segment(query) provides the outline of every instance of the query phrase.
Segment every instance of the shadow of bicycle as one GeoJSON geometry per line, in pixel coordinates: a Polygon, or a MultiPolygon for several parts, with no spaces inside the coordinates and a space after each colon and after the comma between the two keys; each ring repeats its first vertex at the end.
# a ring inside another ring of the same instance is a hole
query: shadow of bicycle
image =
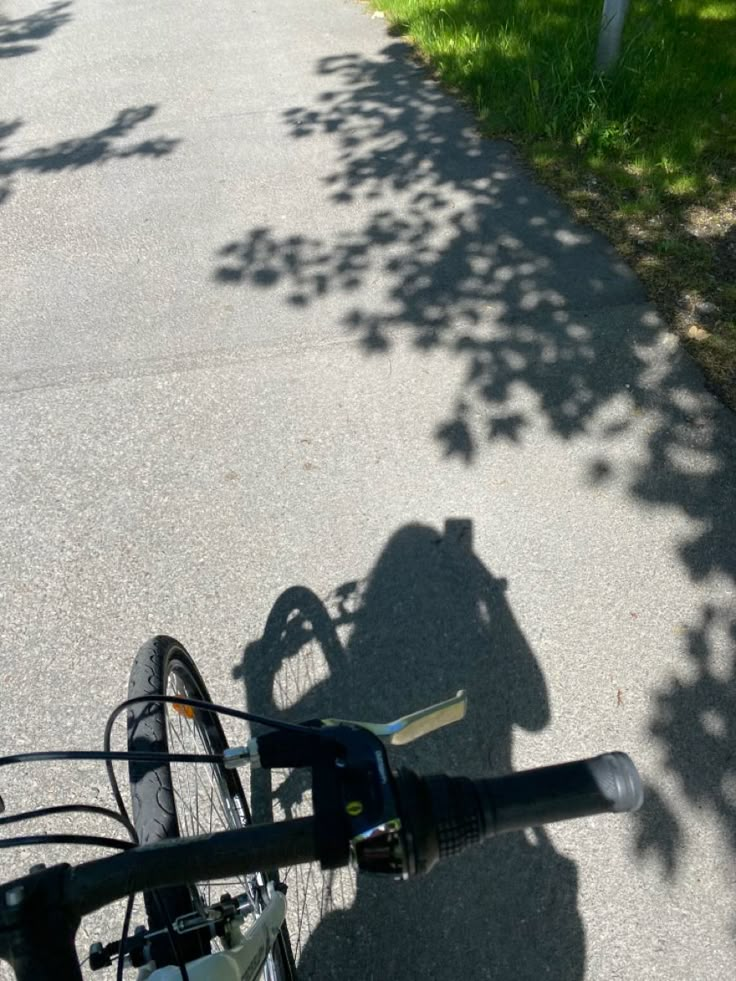
{"type": "MultiPolygon", "coordinates": [[[[494,577],[473,552],[471,522],[452,519],[441,534],[422,524],[405,525],[392,536],[367,579],[342,585],[323,602],[305,587],[290,588],[277,599],[260,640],[248,646],[235,674],[244,681],[249,709],[293,719],[332,717],[385,720],[439,700],[463,687],[468,691],[469,707],[465,722],[401,749],[401,763],[424,773],[443,771],[478,776],[510,770],[513,727],[538,730],[548,724],[549,710],[544,677],[507,601],[505,580],[494,577]]],[[[375,978],[464,976],[510,981],[555,978],[566,981],[583,978],[586,940],[577,907],[577,875],[575,863],[557,852],[544,832],[500,838],[434,871],[429,878],[403,883],[360,877],[356,884],[349,872],[324,877],[314,866],[301,878],[288,874],[291,933],[301,977],[363,981],[375,978]]],[[[310,793],[304,773],[272,776],[255,770],[251,789],[256,819],[300,814],[310,793]]]]}

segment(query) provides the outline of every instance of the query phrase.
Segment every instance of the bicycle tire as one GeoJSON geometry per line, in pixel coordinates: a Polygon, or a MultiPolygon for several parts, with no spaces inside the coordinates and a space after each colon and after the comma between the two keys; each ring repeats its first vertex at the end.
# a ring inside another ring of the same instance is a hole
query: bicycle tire
{"type": "MultiPolygon", "coordinates": [[[[190,828],[181,813],[182,794],[176,791],[171,765],[131,762],[129,766],[133,819],[140,844],[147,844],[205,829],[190,828]]],[[[167,636],[156,636],[142,646],[131,667],[128,697],[168,694],[171,676],[187,681],[182,695],[211,702],[207,688],[192,658],[179,642],[167,636]]],[[[168,752],[170,741],[170,714],[176,707],[152,702],[133,706],[128,712],[128,743],[130,751],[168,752]]],[[[198,891],[193,884],[191,888],[180,887],[163,889],[155,895],[143,894],[149,927],[152,931],[165,929],[167,921],[195,910],[198,891]]],[[[224,805],[219,826],[239,826],[251,823],[250,809],[237,771],[212,766],[211,780],[216,780],[233,801],[232,812],[224,805]],[[234,822],[224,823],[228,815],[235,818],[234,822]]],[[[287,928],[283,925],[263,977],[280,981],[296,981],[296,973],[287,928]]],[[[185,716],[199,730],[211,753],[221,753],[229,745],[217,714],[185,709],[185,716]]],[[[211,952],[210,941],[200,932],[180,935],[177,939],[178,956],[186,963],[211,952]]],[[[158,967],[176,963],[176,957],[167,934],[153,939],[153,955],[158,967]]],[[[262,873],[265,882],[279,873],[262,873]]]]}

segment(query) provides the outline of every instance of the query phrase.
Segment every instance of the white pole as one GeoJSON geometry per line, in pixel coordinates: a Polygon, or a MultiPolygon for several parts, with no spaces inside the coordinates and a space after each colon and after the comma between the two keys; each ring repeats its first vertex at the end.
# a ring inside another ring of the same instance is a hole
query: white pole
{"type": "Polygon", "coordinates": [[[597,49],[596,66],[597,70],[604,73],[612,70],[618,59],[620,52],[622,33],[626,15],[629,5],[629,0],[604,0],[604,4],[597,49]]]}

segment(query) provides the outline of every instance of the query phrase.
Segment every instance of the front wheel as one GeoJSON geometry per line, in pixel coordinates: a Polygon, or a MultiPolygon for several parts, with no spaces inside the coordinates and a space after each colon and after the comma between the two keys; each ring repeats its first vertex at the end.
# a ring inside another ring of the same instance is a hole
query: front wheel
{"type": "MultiPolygon", "coordinates": [[[[134,824],[141,844],[247,826],[251,821],[250,809],[237,772],[216,764],[200,764],[131,762],[129,768],[134,824]]],[[[150,702],[132,706],[128,715],[128,745],[130,751],[199,753],[218,756],[229,746],[217,714],[174,703],[150,702]]],[[[191,656],[175,639],[158,636],[143,645],[132,666],[128,692],[129,698],[150,695],[165,695],[212,701],[191,656]]],[[[248,896],[253,910],[248,919],[258,916],[265,903],[267,880],[274,875],[264,873],[226,881],[204,882],[143,894],[150,931],[166,930],[167,922],[193,912],[202,912],[225,893],[248,896]]],[[[296,981],[296,974],[285,924],[265,964],[262,976],[265,981],[296,981]]],[[[202,930],[177,935],[177,953],[186,963],[209,953],[224,941],[207,937],[202,930]]],[[[158,966],[176,964],[177,959],[166,931],[153,939],[153,956],[158,966]]]]}

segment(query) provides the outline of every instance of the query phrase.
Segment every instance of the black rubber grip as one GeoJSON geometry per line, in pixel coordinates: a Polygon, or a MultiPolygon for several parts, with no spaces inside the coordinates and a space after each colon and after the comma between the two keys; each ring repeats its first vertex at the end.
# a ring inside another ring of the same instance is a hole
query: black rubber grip
{"type": "Polygon", "coordinates": [[[439,858],[449,857],[460,853],[468,846],[481,841],[484,836],[484,822],[475,787],[470,779],[462,777],[451,778],[443,774],[425,778],[424,783],[428,793],[436,838],[439,858]]]}
{"type": "Polygon", "coordinates": [[[474,781],[483,814],[486,835],[528,828],[565,820],[609,812],[635,811],[643,804],[643,789],[640,777],[631,759],[625,753],[613,752],[589,759],[511,774],[503,777],[474,781]]]}

